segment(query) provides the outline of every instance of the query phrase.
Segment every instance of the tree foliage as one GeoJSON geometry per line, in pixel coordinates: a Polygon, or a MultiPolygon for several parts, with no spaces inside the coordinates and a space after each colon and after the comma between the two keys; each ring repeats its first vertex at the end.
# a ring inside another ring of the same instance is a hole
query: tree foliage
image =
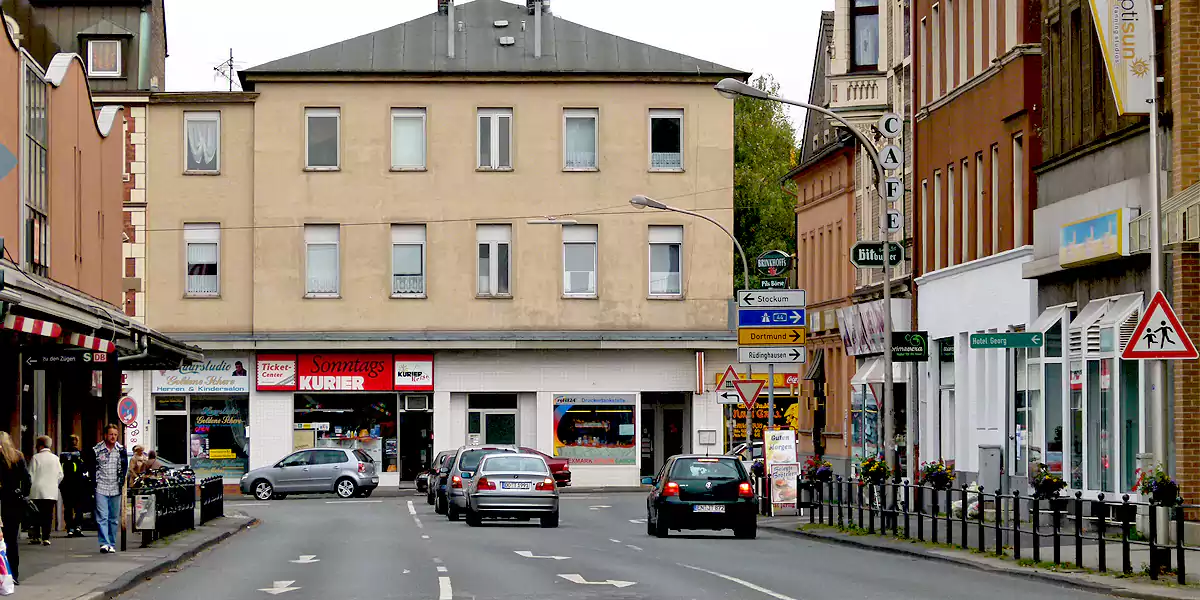
{"type": "MultiPolygon", "coordinates": [[[[795,135],[791,123],[787,120],[784,105],[774,102],[738,97],[735,102],[734,143],[734,219],[735,235],[746,253],[751,274],[745,287],[740,258],[734,257],[734,289],[756,287],[759,279],[754,263],[757,256],[766,251],[778,249],[795,254],[795,198],[782,190],[778,182],[795,164],[795,135]]],[[[770,74],[754,78],[751,84],[773,95],[778,95],[779,85],[770,74]]]]}

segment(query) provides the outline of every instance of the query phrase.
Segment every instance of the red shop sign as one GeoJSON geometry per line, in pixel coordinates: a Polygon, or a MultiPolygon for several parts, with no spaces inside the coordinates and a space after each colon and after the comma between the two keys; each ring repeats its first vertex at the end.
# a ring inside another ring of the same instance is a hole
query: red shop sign
{"type": "Polygon", "coordinates": [[[360,354],[322,353],[320,354],[300,354],[298,358],[298,390],[303,391],[393,391],[393,362],[391,354],[360,354]]]}

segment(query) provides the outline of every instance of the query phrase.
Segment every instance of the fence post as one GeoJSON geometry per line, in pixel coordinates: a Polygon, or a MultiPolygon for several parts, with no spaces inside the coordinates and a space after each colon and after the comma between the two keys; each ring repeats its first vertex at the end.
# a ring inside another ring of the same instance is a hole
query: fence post
{"type": "Polygon", "coordinates": [[[1098,556],[1098,567],[1101,572],[1106,572],[1106,547],[1107,543],[1105,535],[1107,524],[1107,519],[1105,515],[1104,516],[1106,505],[1104,501],[1105,495],[1102,493],[1098,493],[1097,500],[1092,503],[1093,509],[1093,513],[1099,516],[1097,520],[1098,556]]]}
{"type": "Polygon", "coordinates": [[[1002,489],[997,488],[995,495],[995,519],[994,528],[996,544],[996,555],[1003,555],[1003,550],[1004,546],[1001,526],[1002,520],[1004,496],[1002,494],[1002,489]]]}
{"type": "Polygon", "coordinates": [[[857,492],[858,524],[857,524],[860,529],[863,527],[864,518],[863,507],[863,495],[864,489],[863,480],[859,479],[856,482],[857,492]]]}
{"type": "MultiPolygon", "coordinates": [[[[965,483],[961,485],[961,497],[962,507],[960,515],[961,523],[961,539],[960,544],[962,549],[966,550],[969,549],[967,513],[968,515],[968,503],[967,486],[965,483]]],[[[952,514],[952,504],[947,507],[952,514]]]]}
{"type": "Polygon", "coordinates": [[[843,481],[840,475],[837,478],[837,491],[838,517],[838,528],[843,530],[845,521],[844,518],[844,501],[845,499],[843,481]]]}
{"type": "Polygon", "coordinates": [[[1121,516],[1122,538],[1122,556],[1123,562],[1122,569],[1124,574],[1131,574],[1132,570],[1130,548],[1130,528],[1131,524],[1130,511],[1131,507],[1128,493],[1122,496],[1121,516]]]}
{"type": "MultiPolygon", "coordinates": [[[[980,487],[977,496],[977,502],[978,506],[977,513],[977,521],[978,539],[977,546],[980,553],[985,552],[985,533],[984,518],[986,501],[986,492],[984,488],[980,487]]],[[[964,504],[964,512],[966,512],[966,508],[964,504]]]]}
{"type": "Polygon", "coordinates": [[[1177,563],[1176,567],[1177,577],[1177,582],[1181,585],[1186,585],[1186,570],[1184,538],[1185,530],[1184,511],[1182,507],[1183,502],[1182,498],[1176,498],[1176,505],[1174,509],[1176,529],[1175,541],[1177,557],[1177,563]]]}
{"type": "Polygon", "coordinates": [[[1060,526],[1061,508],[1060,504],[1055,501],[1060,499],[1055,497],[1050,499],[1053,518],[1053,556],[1055,564],[1061,564],[1061,535],[1060,526]]]}
{"type": "Polygon", "coordinates": [[[1157,508],[1152,496],[1148,499],[1149,515],[1149,524],[1150,576],[1151,580],[1157,580],[1159,575],[1157,533],[1157,508]]]}
{"type": "Polygon", "coordinates": [[[939,493],[937,489],[932,489],[932,524],[931,539],[932,543],[937,544],[938,542],[939,518],[939,493]]]}
{"type": "Polygon", "coordinates": [[[1040,539],[1041,535],[1039,530],[1040,524],[1040,498],[1033,496],[1031,504],[1031,521],[1033,558],[1035,562],[1040,562],[1040,539]]]}
{"type": "Polygon", "coordinates": [[[1021,521],[1020,512],[1020,495],[1019,490],[1013,490],[1012,514],[1013,546],[1015,559],[1020,561],[1021,555],[1021,534],[1020,525],[1021,521]]]}
{"type": "MultiPolygon", "coordinates": [[[[868,483],[868,496],[867,500],[868,504],[867,511],[868,517],[869,533],[874,534],[875,532],[875,522],[876,510],[875,506],[878,493],[878,486],[873,483],[868,483]]],[[[881,522],[881,531],[883,528],[881,522]]]]}
{"type": "Polygon", "coordinates": [[[903,502],[901,506],[904,516],[904,539],[910,539],[910,502],[909,497],[910,491],[908,479],[903,479],[903,502]]]}
{"type": "Polygon", "coordinates": [[[1082,492],[1078,490],[1075,494],[1075,536],[1076,558],[1076,567],[1083,568],[1083,535],[1082,537],[1084,523],[1083,518],[1083,513],[1082,492]]]}
{"type": "Polygon", "coordinates": [[[889,513],[889,517],[891,520],[893,537],[898,537],[899,525],[899,507],[898,503],[900,502],[899,489],[900,478],[896,477],[891,484],[891,507],[889,513]]]}

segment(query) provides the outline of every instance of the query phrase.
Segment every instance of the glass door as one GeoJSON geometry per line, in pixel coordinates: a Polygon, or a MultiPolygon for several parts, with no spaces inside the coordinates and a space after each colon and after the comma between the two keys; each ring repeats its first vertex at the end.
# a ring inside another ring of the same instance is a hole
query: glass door
{"type": "Polygon", "coordinates": [[[483,414],[484,426],[483,424],[484,443],[489,445],[500,444],[515,445],[517,437],[516,432],[517,412],[490,412],[483,414]]]}

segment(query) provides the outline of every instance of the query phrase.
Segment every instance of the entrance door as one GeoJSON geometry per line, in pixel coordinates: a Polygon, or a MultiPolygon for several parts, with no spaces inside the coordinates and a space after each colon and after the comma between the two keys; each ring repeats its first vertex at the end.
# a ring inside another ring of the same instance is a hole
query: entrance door
{"type": "Polygon", "coordinates": [[[660,465],[654,460],[655,426],[655,411],[652,406],[651,408],[642,408],[642,419],[641,426],[642,430],[641,449],[641,476],[654,476],[660,465]]]}
{"type": "Polygon", "coordinates": [[[491,445],[500,444],[515,445],[517,437],[516,428],[517,413],[513,412],[492,412],[483,414],[484,424],[484,444],[491,445]]]}
{"type": "Polygon", "coordinates": [[[399,459],[399,471],[401,481],[407,481],[414,480],[419,472],[427,467],[431,458],[432,442],[431,438],[433,414],[429,412],[419,411],[408,411],[400,414],[399,459]]]}
{"type": "Polygon", "coordinates": [[[684,412],[682,408],[664,408],[662,412],[663,414],[663,445],[664,459],[684,452],[684,423],[683,414],[684,412]]]}

